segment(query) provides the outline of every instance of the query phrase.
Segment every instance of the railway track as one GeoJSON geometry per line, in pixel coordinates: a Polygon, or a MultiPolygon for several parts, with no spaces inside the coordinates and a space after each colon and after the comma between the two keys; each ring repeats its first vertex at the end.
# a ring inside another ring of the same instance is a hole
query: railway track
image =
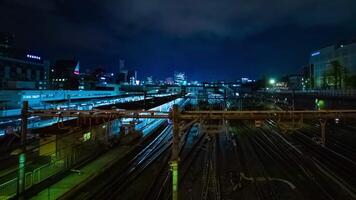
{"type": "MultiPolygon", "coordinates": [[[[150,175],[156,177],[150,183],[146,183],[144,188],[141,189],[141,194],[136,195],[137,198],[146,199],[166,199],[171,191],[170,174],[169,168],[170,150],[172,143],[172,125],[169,125],[149,143],[145,147],[129,160],[121,164],[126,166],[120,168],[111,176],[104,180],[101,180],[105,183],[88,189],[75,196],[75,199],[130,199],[126,192],[132,189],[141,179],[146,181],[148,180],[142,179],[142,175],[156,171],[155,174],[150,175]],[[158,166],[159,170],[154,169],[158,166]],[[165,188],[166,192],[161,188],[165,188]]],[[[200,135],[196,137],[193,143],[188,146],[186,141],[189,135],[189,131],[181,140],[180,147],[180,154],[182,158],[182,161],[187,161],[197,147],[204,139],[200,135]]]]}
{"type": "MultiPolygon", "coordinates": [[[[300,145],[296,145],[290,142],[288,136],[284,136],[275,129],[268,126],[256,129],[246,125],[240,125],[237,131],[240,132],[237,139],[239,142],[237,146],[241,146],[238,149],[241,158],[243,157],[241,163],[243,167],[243,174],[241,174],[242,179],[245,180],[245,184],[243,184],[243,191],[247,186],[248,190],[254,190],[249,187],[252,182],[255,186],[256,196],[253,198],[260,199],[339,199],[343,197],[342,199],[353,199],[349,196],[346,198],[340,190],[338,193],[332,193],[329,186],[332,184],[330,181],[320,180],[318,171],[309,155],[305,153],[305,147],[300,145]],[[246,184],[246,181],[250,183],[246,184]]],[[[245,199],[253,199],[251,196],[245,195],[245,199]]]]}
{"type": "Polygon", "coordinates": [[[253,186],[249,188],[254,192],[249,195],[243,197],[249,199],[253,196],[257,199],[278,199],[278,196],[276,194],[276,189],[274,185],[271,181],[267,170],[264,165],[261,161],[261,155],[257,150],[254,143],[254,139],[251,137],[251,133],[253,133],[253,130],[246,126],[242,124],[243,125],[239,126],[237,131],[240,133],[237,141],[240,147],[239,152],[241,154],[243,154],[242,166],[243,166],[242,170],[240,173],[240,179],[245,187],[247,184],[253,186]]]}
{"type": "Polygon", "coordinates": [[[117,190],[115,189],[122,190],[131,182],[137,178],[137,177],[143,170],[146,167],[155,159],[161,154],[169,148],[170,142],[169,144],[170,136],[169,131],[173,127],[166,126],[155,138],[148,142],[141,144],[146,146],[138,151],[137,150],[131,153],[118,162],[113,164],[113,166],[109,170],[111,171],[106,171],[92,181],[85,185],[84,187],[74,194],[70,195],[70,199],[117,199],[121,196],[114,193],[117,190]],[[97,183],[96,185],[92,185],[92,183],[97,183]]]}
{"type": "MultiPolygon", "coordinates": [[[[349,178],[355,176],[355,172],[356,166],[354,162],[345,157],[341,153],[336,152],[329,148],[324,148],[317,144],[313,138],[313,137],[319,133],[315,129],[307,128],[305,129],[297,130],[288,137],[295,145],[298,145],[302,156],[302,163],[310,172],[312,176],[315,183],[321,187],[325,194],[327,192],[330,199],[337,199],[341,198],[345,199],[352,199],[356,198],[354,188],[355,184],[354,180],[349,178]]],[[[273,122],[269,122],[270,126],[274,129],[276,129],[276,124],[273,122]]]]}
{"type": "MultiPolygon", "coordinates": [[[[152,186],[146,193],[145,199],[153,199],[151,200],[166,199],[171,196],[171,175],[169,166],[166,161],[166,164],[158,175],[154,182],[155,182],[152,186]]],[[[197,124],[195,124],[188,130],[186,134],[184,134],[182,140],[181,138],[179,154],[181,158],[181,163],[188,163],[189,158],[194,154],[197,147],[203,140],[202,135],[196,131],[197,124]],[[196,130],[193,133],[192,130],[196,130]]],[[[180,166],[180,173],[179,178],[180,180],[185,176],[184,170],[184,166],[180,166]]]]}
{"type": "Polygon", "coordinates": [[[210,140],[208,143],[208,147],[205,156],[203,165],[202,182],[201,200],[211,199],[220,200],[220,186],[219,179],[217,176],[216,148],[217,143],[216,140],[216,135],[214,135],[210,140]]]}
{"type": "MultiPolygon", "coordinates": [[[[205,134],[199,131],[195,136],[189,131],[181,141],[180,156],[180,162],[179,175],[180,189],[179,187],[180,195],[179,199],[196,199],[199,197],[193,197],[191,193],[194,189],[193,182],[197,179],[200,183],[201,167],[201,163],[197,162],[206,152],[206,148],[208,141],[205,134]],[[194,137],[193,141],[189,145],[188,143],[189,137],[194,137]],[[192,171],[194,171],[198,165],[198,171],[196,174],[192,174],[192,171]]],[[[170,172],[165,180],[166,181],[161,184],[161,188],[155,196],[154,194],[156,200],[161,199],[170,199],[172,191],[171,184],[171,179],[170,172]]]]}
{"type": "MultiPolygon", "coordinates": [[[[356,163],[349,157],[343,155],[352,155],[353,147],[343,147],[344,141],[328,132],[328,142],[325,148],[316,143],[314,138],[320,136],[319,127],[312,122],[300,130],[296,130],[291,134],[286,135],[281,132],[275,121],[268,120],[262,128],[255,128],[250,123],[240,122],[235,124],[237,136],[232,138],[228,145],[232,145],[237,158],[234,162],[238,165],[238,181],[231,180],[231,185],[234,194],[238,193],[239,199],[266,199],[270,200],[299,199],[356,199],[356,180],[352,177],[356,177],[356,163]]],[[[171,195],[171,179],[168,162],[170,157],[171,135],[172,127],[169,126],[131,160],[119,174],[107,180],[105,186],[82,196],[76,199],[129,199],[122,196],[144,173],[148,173],[154,168],[159,168],[152,176],[154,180],[146,184],[148,188],[142,188],[141,199],[169,199],[171,195]]],[[[224,199],[229,196],[225,194],[220,179],[224,175],[218,170],[223,165],[218,156],[225,156],[224,149],[218,141],[216,136],[208,136],[201,132],[192,142],[188,140],[192,132],[188,131],[181,140],[180,144],[179,187],[180,199],[224,199]]],[[[347,129],[339,129],[340,134],[349,134],[347,129]]]]}

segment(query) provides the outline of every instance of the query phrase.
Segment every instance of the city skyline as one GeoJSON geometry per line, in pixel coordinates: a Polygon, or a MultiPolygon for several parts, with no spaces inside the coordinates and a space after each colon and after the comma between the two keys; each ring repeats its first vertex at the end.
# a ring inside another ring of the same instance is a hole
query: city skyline
{"type": "Polygon", "coordinates": [[[0,0],[0,200],[5,199],[114,199],[133,200],[238,199],[261,200],[265,199],[305,200],[356,199],[356,164],[356,45],[356,0],[152,0],[78,0],[74,1],[56,0],[0,0]]]}
{"type": "Polygon", "coordinates": [[[3,25],[0,31],[12,33],[16,36],[16,45],[28,49],[32,49],[35,53],[51,60],[74,58],[80,60],[83,67],[94,68],[99,65],[106,67],[108,71],[116,71],[119,66],[119,59],[125,59],[131,68],[138,70],[141,76],[145,77],[153,75],[160,80],[172,75],[171,71],[183,71],[188,72],[191,79],[200,81],[231,80],[246,76],[258,79],[263,75],[272,76],[280,76],[284,74],[301,72],[301,66],[308,64],[310,53],[345,39],[349,39],[356,35],[356,25],[351,21],[355,17],[356,3],[346,0],[336,2],[328,1],[303,1],[284,3],[280,1],[275,1],[268,3],[258,1],[246,2],[238,2],[224,1],[218,3],[211,1],[204,2],[199,1],[186,5],[171,1],[158,1],[149,5],[144,2],[137,0],[131,2],[123,1],[112,1],[105,3],[99,3],[92,1],[79,1],[67,3],[60,1],[11,1],[5,0],[0,5],[0,9],[4,16],[0,20],[3,25]],[[225,14],[218,10],[226,10],[225,14]],[[327,12],[332,8],[333,12],[327,12]]]}

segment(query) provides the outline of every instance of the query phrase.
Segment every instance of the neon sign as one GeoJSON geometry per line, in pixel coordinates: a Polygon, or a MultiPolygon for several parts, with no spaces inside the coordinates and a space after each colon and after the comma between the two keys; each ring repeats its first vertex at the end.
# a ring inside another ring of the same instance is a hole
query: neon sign
{"type": "Polygon", "coordinates": [[[41,60],[41,57],[29,54],[27,54],[26,57],[29,58],[39,60],[41,60]]]}
{"type": "Polygon", "coordinates": [[[316,52],[315,52],[311,54],[311,56],[315,56],[320,55],[320,51],[316,52]]]}

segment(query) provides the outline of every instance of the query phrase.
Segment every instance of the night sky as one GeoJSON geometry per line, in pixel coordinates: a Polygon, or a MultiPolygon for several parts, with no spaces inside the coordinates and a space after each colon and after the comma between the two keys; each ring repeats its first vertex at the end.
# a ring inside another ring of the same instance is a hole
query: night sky
{"type": "Polygon", "coordinates": [[[54,0],[0,0],[0,32],[14,33],[16,40],[16,46],[28,49],[51,60],[66,58],[76,58],[80,60],[82,68],[94,68],[100,65],[109,71],[117,72],[120,57],[125,59],[128,67],[138,70],[140,80],[151,74],[159,80],[172,75],[174,70],[186,72],[190,80],[235,80],[241,77],[259,78],[263,75],[274,76],[301,72],[301,66],[307,64],[310,52],[334,43],[339,40],[356,37],[356,0],[181,0],[177,1],[167,0],[54,0]]]}

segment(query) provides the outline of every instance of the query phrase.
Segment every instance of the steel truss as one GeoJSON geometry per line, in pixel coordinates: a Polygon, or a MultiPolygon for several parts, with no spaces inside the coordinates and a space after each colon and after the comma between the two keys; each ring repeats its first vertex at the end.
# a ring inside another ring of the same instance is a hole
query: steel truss
{"type": "Polygon", "coordinates": [[[318,119],[321,124],[321,137],[322,145],[325,146],[325,123],[327,119],[346,118],[356,118],[356,110],[321,110],[313,111],[309,110],[295,111],[228,111],[180,111],[177,105],[174,105],[172,110],[169,112],[134,110],[127,111],[129,110],[40,110],[28,109],[28,103],[24,102],[22,113],[22,138],[26,139],[26,120],[29,116],[52,117],[62,118],[65,117],[75,117],[79,119],[104,119],[108,120],[122,118],[130,118],[134,119],[145,118],[170,119],[173,123],[173,131],[172,154],[171,160],[172,180],[172,200],[178,200],[178,174],[179,150],[180,132],[190,126],[187,125],[183,126],[180,124],[184,121],[192,124],[192,121],[221,120],[224,122],[227,120],[249,120],[260,121],[269,119],[273,119],[279,122],[282,120],[296,120],[302,123],[304,119],[318,119]]]}

